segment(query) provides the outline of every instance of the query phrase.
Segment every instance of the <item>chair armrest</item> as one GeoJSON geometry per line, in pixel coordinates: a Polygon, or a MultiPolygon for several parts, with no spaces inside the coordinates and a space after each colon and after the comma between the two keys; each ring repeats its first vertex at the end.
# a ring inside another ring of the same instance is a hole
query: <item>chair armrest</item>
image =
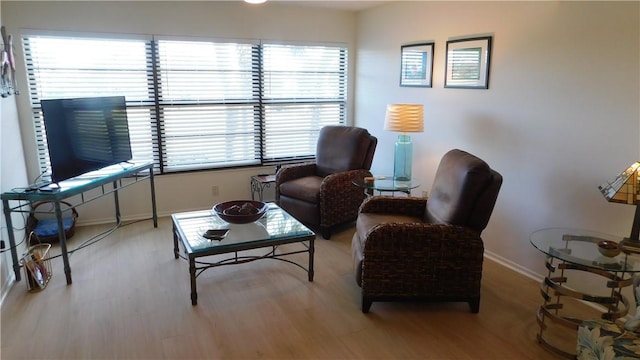
{"type": "Polygon", "coordinates": [[[359,169],[353,170],[331,174],[325,177],[322,182],[320,190],[321,196],[322,198],[323,194],[338,194],[346,192],[355,192],[364,194],[364,189],[358,187],[352,183],[356,180],[360,180],[366,177],[373,176],[369,170],[359,169]]]}
{"type": "Polygon", "coordinates": [[[380,195],[368,198],[363,202],[360,208],[360,212],[365,213],[376,213],[399,214],[423,218],[425,213],[427,199],[415,197],[397,197],[380,195]]]}
{"type": "Polygon", "coordinates": [[[330,227],[334,225],[357,219],[359,206],[366,197],[363,189],[353,184],[353,180],[360,180],[371,175],[370,170],[359,169],[343,172],[331,174],[325,177],[320,186],[319,196],[320,198],[320,211],[321,227],[330,227]]]}

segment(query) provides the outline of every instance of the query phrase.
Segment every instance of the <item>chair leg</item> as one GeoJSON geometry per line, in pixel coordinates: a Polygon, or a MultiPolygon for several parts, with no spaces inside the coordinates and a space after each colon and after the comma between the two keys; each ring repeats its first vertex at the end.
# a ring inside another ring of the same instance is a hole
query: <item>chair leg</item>
{"type": "Polygon", "coordinates": [[[472,313],[477,313],[479,312],[480,298],[478,298],[480,297],[469,300],[468,302],[472,313]]]}
{"type": "Polygon", "coordinates": [[[368,313],[372,304],[373,301],[370,299],[363,296],[362,299],[362,312],[364,313],[368,313]]]}
{"type": "Polygon", "coordinates": [[[322,236],[325,240],[329,240],[331,238],[331,234],[332,234],[331,228],[325,227],[320,227],[320,232],[322,236]]]}

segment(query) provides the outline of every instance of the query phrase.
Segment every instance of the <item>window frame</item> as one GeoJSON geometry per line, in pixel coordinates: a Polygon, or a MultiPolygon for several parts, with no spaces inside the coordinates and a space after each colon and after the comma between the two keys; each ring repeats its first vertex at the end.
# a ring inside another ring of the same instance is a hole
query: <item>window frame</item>
{"type": "MultiPolygon", "coordinates": [[[[267,40],[258,40],[226,39],[198,37],[77,33],[50,31],[25,31],[22,35],[22,42],[25,52],[25,62],[30,83],[31,112],[33,117],[40,171],[44,174],[49,167],[46,140],[40,106],[40,99],[34,89],[34,69],[27,48],[31,37],[53,37],[104,40],[126,40],[143,41],[150,52],[146,54],[148,99],[127,100],[127,110],[146,109],[152,113],[149,128],[151,138],[147,144],[152,146],[152,158],[143,160],[154,162],[154,171],[160,174],[257,166],[276,165],[291,162],[311,161],[315,156],[315,140],[312,148],[307,144],[307,154],[291,156],[267,156],[268,140],[269,135],[266,131],[269,107],[321,107],[333,106],[333,112],[328,112],[332,125],[346,125],[348,104],[349,52],[348,45],[341,43],[325,43],[275,42],[267,40]],[[160,61],[160,43],[164,41],[201,42],[219,44],[250,44],[252,53],[251,75],[254,79],[252,91],[255,97],[245,101],[238,101],[235,105],[242,104],[251,106],[255,117],[253,135],[255,144],[256,154],[252,160],[234,162],[208,163],[203,166],[167,167],[166,122],[164,113],[167,109],[182,105],[187,106],[219,105],[229,106],[234,105],[220,101],[212,101],[194,104],[172,100],[165,101],[162,97],[163,87],[161,74],[164,68],[160,61]],[[289,99],[265,99],[265,70],[263,60],[265,49],[271,46],[280,46],[301,47],[300,51],[316,47],[329,49],[334,52],[338,49],[340,69],[335,89],[339,95],[333,99],[314,98],[301,100],[294,96],[289,99]],[[337,117],[336,121],[332,121],[334,113],[337,117]]],[[[321,126],[315,128],[304,128],[304,133],[317,135],[321,126]]]]}

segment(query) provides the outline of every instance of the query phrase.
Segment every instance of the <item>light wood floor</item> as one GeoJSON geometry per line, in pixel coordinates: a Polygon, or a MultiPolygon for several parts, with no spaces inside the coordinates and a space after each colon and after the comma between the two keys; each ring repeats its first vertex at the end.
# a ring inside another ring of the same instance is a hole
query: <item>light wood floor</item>
{"type": "MultiPolygon", "coordinates": [[[[284,262],[266,260],[208,270],[198,277],[198,306],[191,305],[187,262],[181,259],[174,260],[170,219],[163,217],[155,230],[150,220],[123,227],[110,236],[70,256],[73,284],[67,287],[60,257],[53,260],[53,277],[46,290],[28,294],[24,280],[14,285],[1,308],[1,359],[112,359],[116,358],[185,359],[452,359],[554,359],[558,358],[541,348],[536,341],[537,326],[534,313],[541,302],[538,283],[489,260],[485,261],[480,312],[472,315],[466,303],[374,303],[369,314],[361,314],[359,292],[353,277],[350,250],[352,228],[344,229],[328,240],[316,240],[315,281],[310,283],[302,270],[284,262]]],[[[103,227],[93,226],[79,228],[70,243],[72,249],[103,227]]],[[[575,339],[568,338],[567,343],[574,348],[575,339]]]]}

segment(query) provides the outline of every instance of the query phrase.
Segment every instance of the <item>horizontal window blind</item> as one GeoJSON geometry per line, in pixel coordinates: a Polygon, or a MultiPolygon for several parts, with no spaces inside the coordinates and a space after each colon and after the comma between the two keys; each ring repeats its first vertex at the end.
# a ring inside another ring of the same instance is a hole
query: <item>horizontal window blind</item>
{"type": "Polygon", "coordinates": [[[321,46],[304,46],[273,44],[263,44],[263,86],[262,90],[264,107],[263,146],[263,157],[265,161],[279,161],[283,159],[302,159],[314,156],[316,143],[319,131],[323,126],[333,124],[344,124],[346,104],[346,85],[347,53],[346,48],[321,46]]]}
{"type": "Polygon", "coordinates": [[[124,95],[127,102],[127,111],[133,159],[135,161],[153,161],[153,128],[156,118],[152,98],[152,88],[148,77],[150,66],[151,43],[145,40],[84,38],[45,36],[28,36],[23,39],[36,137],[40,166],[43,173],[50,170],[45,131],[40,104],[41,100],[50,99],[124,95]]]}
{"type": "Polygon", "coordinates": [[[158,100],[161,113],[165,170],[170,171],[201,169],[216,167],[260,164],[259,132],[255,131],[260,125],[258,94],[256,90],[258,83],[253,71],[259,64],[259,47],[254,44],[197,42],[158,40],[159,70],[158,100]]]}
{"type": "Polygon", "coordinates": [[[344,124],[346,116],[347,48],[340,46],[262,44],[252,41],[188,41],[165,38],[126,39],[55,35],[29,35],[23,37],[40,164],[43,171],[50,167],[40,103],[44,99],[122,95],[126,97],[130,136],[134,161],[154,161],[156,171],[160,173],[296,161],[313,158],[319,129],[325,125],[344,124]]]}

